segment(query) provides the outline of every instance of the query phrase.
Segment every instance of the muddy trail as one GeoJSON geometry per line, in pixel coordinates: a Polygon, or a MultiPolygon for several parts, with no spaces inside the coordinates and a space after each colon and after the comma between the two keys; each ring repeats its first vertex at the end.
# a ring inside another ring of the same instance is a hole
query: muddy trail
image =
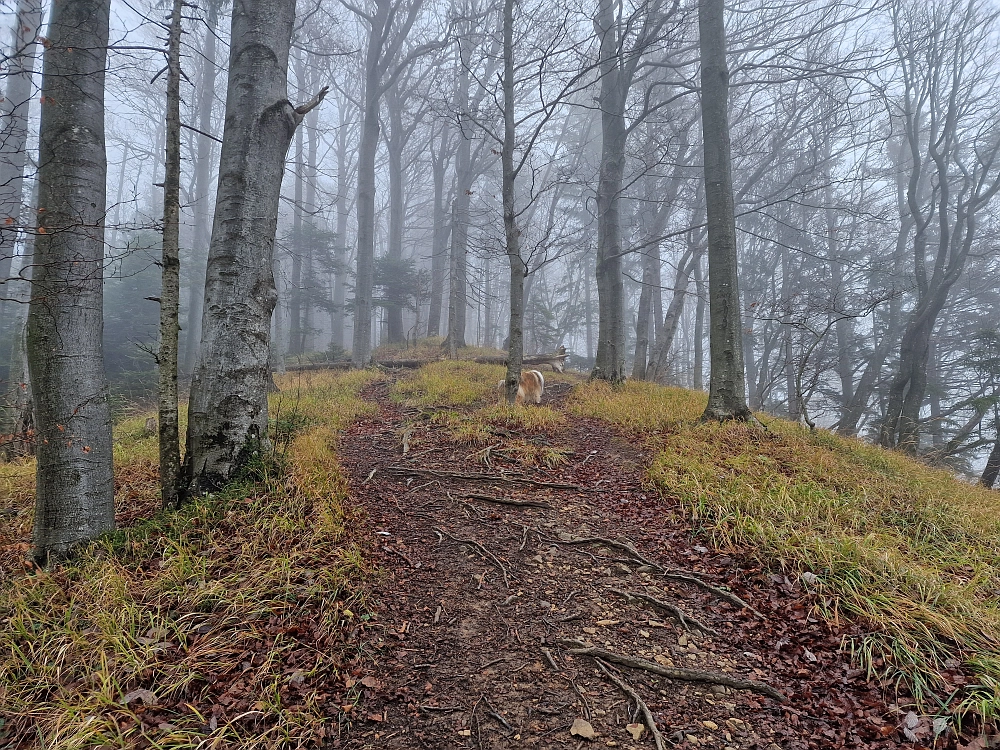
{"type": "MultiPolygon", "coordinates": [[[[796,583],[754,568],[747,561],[703,546],[680,510],[642,485],[650,455],[599,421],[572,418],[559,430],[529,434],[512,429],[508,437],[557,448],[566,459],[554,468],[521,465],[502,443],[484,448],[456,443],[422,411],[404,408],[390,399],[391,382],[380,380],[362,394],[379,407],[378,414],[355,424],[343,437],[340,452],[354,499],[365,509],[367,542],[386,573],[373,594],[375,617],[362,624],[360,657],[346,682],[363,694],[340,746],[349,748],[666,747],[761,748],[904,747],[898,728],[903,711],[885,700],[885,689],[852,667],[840,646],[848,627],[835,628],[813,616],[813,601],[796,583]],[[650,734],[650,718],[663,737],[650,734]]],[[[569,386],[546,393],[546,403],[558,408],[569,386]]]]}

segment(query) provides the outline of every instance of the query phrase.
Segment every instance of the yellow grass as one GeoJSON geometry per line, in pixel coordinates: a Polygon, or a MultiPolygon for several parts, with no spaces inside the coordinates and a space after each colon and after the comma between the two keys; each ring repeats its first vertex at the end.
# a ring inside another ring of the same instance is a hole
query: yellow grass
{"type": "MultiPolygon", "coordinates": [[[[286,377],[271,403],[272,415],[289,430],[285,471],[259,472],[265,481],[236,486],[220,494],[195,501],[176,513],[162,513],[105,537],[83,550],[73,561],[44,574],[21,575],[0,587],[0,718],[0,743],[57,748],[133,747],[143,741],[161,748],[293,748],[335,736],[348,715],[323,705],[322,697],[337,680],[338,656],[345,623],[356,619],[365,603],[357,592],[370,571],[344,531],[353,513],[346,503],[346,482],[336,460],[337,433],[372,406],[359,399],[359,392],[377,373],[312,373],[286,377]],[[123,706],[122,697],[140,687],[172,708],[165,720],[152,727],[138,722],[141,700],[123,706]],[[289,657],[301,651],[295,627],[307,628],[310,658],[297,661],[297,671],[289,674],[289,657]],[[210,679],[230,680],[226,695],[213,695],[210,679]],[[212,707],[224,699],[227,713],[212,721],[212,707]],[[329,644],[316,653],[312,643],[329,644]]],[[[140,418],[117,426],[116,479],[119,485],[155,459],[155,441],[142,436],[140,418]]],[[[0,464],[2,506],[24,508],[31,503],[32,464],[0,464]]],[[[155,494],[155,472],[144,490],[155,494]]]]}

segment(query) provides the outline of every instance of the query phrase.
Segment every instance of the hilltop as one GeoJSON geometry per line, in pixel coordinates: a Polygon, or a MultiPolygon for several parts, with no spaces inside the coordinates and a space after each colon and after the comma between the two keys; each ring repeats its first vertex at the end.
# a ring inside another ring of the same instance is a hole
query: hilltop
{"type": "Polygon", "coordinates": [[[762,416],[760,425],[699,425],[704,394],[632,381],[618,390],[573,375],[548,374],[543,406],[510,408],[496,403],[500,367],[463,362],[436,362],[407,372],[299,372],[280,377],[271,407],[275,453],[249,468],[239,485],[170,515],[156,510],[155,444],[138,417],[117,427],[119,531],[91,546],[73,563],[43,574],[22,569],[31,512],[31,463],[0,465],[0,505],[11,520],[2,542],[4,641],[0,694],[7,744],[17,747],[157,747],[457,747],[656,746],[649,722],[674,746],[734,748],[985,746],[978,738],[995,717],[1000,669],[997,495],[876,447],[762,416]]]}

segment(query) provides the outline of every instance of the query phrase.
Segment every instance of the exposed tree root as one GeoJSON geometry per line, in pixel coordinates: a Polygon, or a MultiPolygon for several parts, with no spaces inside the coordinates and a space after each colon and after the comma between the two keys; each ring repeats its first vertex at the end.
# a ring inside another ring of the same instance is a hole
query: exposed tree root
{"type": "Polygon", "coordinates": [[[532,507],[546,509],[552,509],[551,505],[540,501],[526,500],[520,500],[509,498],[496,497],[474,493],[457,493],[456,491],[455,496],[478,500],[485,502],[518,507],[532,507]]]}
{"type": "Polygon", "coordinates": [[[764,683],[752,680],[742,680],[719,673],[681,668],[668,667],[642,659],[620,655],[585,643],[574,639],[559,639],[559,643],[566,647],[569,654],[590,656],[604,661],[653,673],[670,679],[721,685],[735,689],[752,691],[771,697],[780,702],[784,702],[788,699],[776,689],[764,683]]]}
{"type": "Polygon", "coordinates": [[[572,538],[557,538],[557,543],[568,544],[600,544],[624,551],[632,556],[634,560],[655,569],[662,577],[694,585],[708,591],[740,608],[747,609],[762,617],[761,613],[739,597],[731,592],[713,585],[691,575],[674,572],[667,569],[643,555],[631,543],[600,537],[584,537],[572,538]]]}
{"type": "Polygon", "coordinates": [[[495,563],[502,573],[506,588],[510,589],[510,583],[507,569],[497,557],[480,543],[474,540],[461,538],[455,536],[435,526],[434,531],[442,536],[446,536],[456,542],[472,546],[479,550],[482,555],[495,563]]]}
{"type": "Polygon", "coordinates": [[[649,708],[636,691],[612,672],[601,659],[595,659],[598,666],[611,681],[620,689],[635,701],[644,718],[645,722],[653,737],[656,745],[657,750],[665,750],[664,740],[656,725],[655,721],[649,708]]]}
{"type": "Polygon", "coordinates": [[[718,635],[717,631],[684,612],[675,605],[662,601],[642,592],[629,592],[609,587],[609,590],[628,599],[638,599],[646,602],[655,608],[669,613],[675,617],[686,630],[691,631],[692,627],[708,635],[718,635]]]}
{"type": "Polygon", "coordinates": [[[469,481],[508,483],[515,483],[544,488],[580,491],[588,491],[583,487],[579,485],[539,481],[523,477],[470,473],[453,472],[441,470],[424,469],[416,467],[402,466],[390,466],[383,469],[388,473],[446,478],[469,481]]]}

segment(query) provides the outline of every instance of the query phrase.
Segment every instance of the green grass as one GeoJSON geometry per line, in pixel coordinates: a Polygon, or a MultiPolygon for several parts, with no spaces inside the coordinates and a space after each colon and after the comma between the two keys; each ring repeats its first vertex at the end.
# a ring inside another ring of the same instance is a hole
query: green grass
{"type": "MultiPolygon", "coordinates": [[[[357,396],[377,373],[287,375],[270,404],[276,427],[285,418],[290,426],[283,462],[265,461],[250,473],[259,481],[237,484],[223,493],[197,500],[175,513],[152,513],[86,547],[70,562],[34,576],[7,570],[9,579],[0,589],[0,718],[0,744],[13,747],[92,748],[301,747],[337,735],[356,697],[338,681],[342,653],[358,646],[344,642],[365,608],[365,581],[372,573],[347,531],[361,520],[348,504],[346,481],[336,459],[338,433],[372,407],[357,396]],[[122,700],[138,689],[151,691],[157,704],[122,700]]],[[[116,483],[155,495],[155,440],[143,436],[140,418],[119,424],[116,435],[116,483]]],[[[20,527],[24,551],[30,515],[32,464],[0,464],[1,505],[21,508],[27,520],[20,527]]]]}
{"type": "Polygon", "coordinates": [[[903,456],[822,430],[810,432],[784,420],[765,418],[766,429],[742,423],[700,424],[697,419],[705,405],[705,394],[632,382],[618,390],[592,383],[573,394],[571,412],[604,418],[626,431],[645,436],[658,449],[648,476],[666,498],[676,499],[687,509],[698,528],[718,545],[752,551],[765,565],[793,573],[806,570],[820,576],[816,599],[827,618],[861,617],[872,632],[847,644],[864,667],[890,681],[905,682],[924,705],[937,710],[954,690],[942,677],[950,660],[960,661],[975,674],[979,687],[967,686],[953,698],[949,708],[958,714],[972,711],[988,721],[996,718],[1000,705],[1000,495],[903,456]]]}

